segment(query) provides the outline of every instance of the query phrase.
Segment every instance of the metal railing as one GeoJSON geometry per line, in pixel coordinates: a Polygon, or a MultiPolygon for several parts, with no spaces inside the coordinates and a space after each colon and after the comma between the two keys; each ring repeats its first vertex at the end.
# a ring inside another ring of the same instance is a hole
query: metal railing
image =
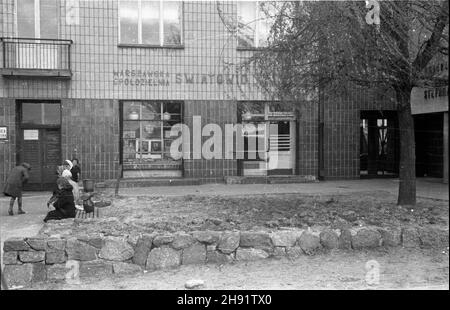
{"type": "Polygon", "coordinates": [[[8,69],[29,69],[52,70],[71,70],[70,61],[72,40],[49,39],[27,38],[9,38],[1,37],[0,41],[2,45],[3,68],[8,69]]]}

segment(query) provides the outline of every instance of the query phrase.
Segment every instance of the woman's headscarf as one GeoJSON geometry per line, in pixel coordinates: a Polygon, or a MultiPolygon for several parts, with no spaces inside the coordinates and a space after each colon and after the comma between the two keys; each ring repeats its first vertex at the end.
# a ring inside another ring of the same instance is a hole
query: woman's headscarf
{"type": "Polygon", "coordinates": [[[65,164],[69,165],[69,170],[72,169],[73,165],[71,161],[69,160],[65,160],[65,164]]]}
{"type": "Polygon", "coordinates": [[[28,163],[25,162],[21,164],[22,166],[29,170],[31,170],[31,165],[28,163]]]}

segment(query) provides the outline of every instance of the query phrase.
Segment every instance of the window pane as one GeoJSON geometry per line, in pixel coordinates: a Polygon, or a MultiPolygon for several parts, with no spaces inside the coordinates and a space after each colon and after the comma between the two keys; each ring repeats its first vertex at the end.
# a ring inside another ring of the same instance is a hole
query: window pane
{"type": "Polygon", "coordinates": [[[23,103],[22,106],[22,123],[25,124],[43,124],[42,119],[42,107],[41,103],[23,103]]]}
{"type": "Polygon", "coordinates": [[[164,27],[163,25],[164,33],[164,44],[181,44],[181,2],[175,1],[163,1],[163,9],[164,27]]]}
{"type": "Polygon", "coordinates": [[[52,104],[44,103],[43,106],[43,114],[44,124],[51,125],[57,125],[61,124],[60,104],[52,104]]]}
{"type": "Polygon", "coordinates": [[[35,37],[35,17],[34,0],[17,0],[17,21],[18,37],[33,38],[35,37]]]}
{"type": "Polygon", "coordinates": [[[40,38],[52,38],[56,39],[58,37],[57,18],[57,6],[55,0],[40,0],[40,38]]]}
{"type": "Polygon", "coordinates": [[[161,120],[161,105],[158,101],[158,103],[150,102],[146,102],[142,103],[142,117],[140,118],[147,120],[161,120]]]}
{"type": "Polygon", "coordinates": [[[134,139],[139,137],[140,133],[140,127],[139,122],[135,121],[124,121],[123,124],[123,138],[130,139],[134,139]]]}
{"type": "Polygon", "coordinates": [[[124,102],[123,105],[123,118],[126,120],[137,120],[141,118],[140,113],[140,107],[141,103],[139,102],[124,102]]]}
{"type": "Polygon", "coordinates": [[[119,8],[120,30],[120,43],[137,44],[139,43],[138,38],[138,6],[138,1],[120,1],[119,8]]]}
{"type": "Polygon", "coordinates": [[[160,1],[143,1],[142,4],[142,44],[151,44],[160,45],[160,29],[159,25],[160,13],[159,9],[160,9],[160,1]]]}
{"type": "Polygon", "coordinates": [[[57,125],[61,124],[60,108],[60,104],[44,103],[22,103],[22,123],[25,124],[51,125],[57,125]]]}
{"type": "Polygon", "coordinates": [[[276,9],[272,3],[264,2],[263,2],[259,4],[260,16],[259,16],[258,39],[258,47],[263,46],[267,46],[267,40],[269,37],[270,31],[273,23],[274,17],[276,13],[275,9],[276,9]]]}
{"type": "Polygon", "coordinates": [[[143,121],[141,122],[142,130],[142,139],[161,139],[161,127],[162,125],[160,121],[143,121]]]}
{"type": "Polygon", "coordinates": [[[256,15],[256,7],[255,9],[256,2],[251,2],[243,1],[238,3],[238,47],[255,47],[255,37],[256,15]]]}

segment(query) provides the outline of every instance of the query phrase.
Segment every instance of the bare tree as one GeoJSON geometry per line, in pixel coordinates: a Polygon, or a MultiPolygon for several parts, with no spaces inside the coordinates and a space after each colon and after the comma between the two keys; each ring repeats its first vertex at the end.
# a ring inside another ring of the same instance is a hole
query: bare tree
{"type": "MultiPolygon", "coordinates": [[[[400,139],[399,191],[398,198],[398,205],[415,205],[416,199],[414,120],[411,113],[410,95],[414,86],[436,86],[449,83],[447,79],[443,80],[426,74],[426,66],[439,55],[448,55],[448,1],[433,0],[429,1],[420,0],[372,1],[325,1],[263,2],[261,8],[269,19],[273,20],[267,47],[255,51],[253,55],[245,61],[245,66],[250,66],[260,86],[269,94],[278,98],[301,101],[306,96],[316,96],[320,90],[350,90],[355,87],[364,87],[374,89],[389,89],[394,93],[398,108],[400,139]],[[379,12],[379,23],[376,18],[379,12]]],[[[236,34],[244,26],[236,23],[236,34]]]]}

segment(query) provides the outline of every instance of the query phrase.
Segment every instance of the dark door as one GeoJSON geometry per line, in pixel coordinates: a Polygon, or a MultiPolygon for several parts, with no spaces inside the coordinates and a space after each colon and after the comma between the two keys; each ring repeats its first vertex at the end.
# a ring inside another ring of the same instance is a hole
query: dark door
{"type": "Polygon", "coordinates": [[[18,163],[25,162],[30,163],[32,167],[29,180],[24,187],[25,190],[50,190],[54,189],[56,182],[56,167],[62,163],[61,153],[60,105],[60,102],[45,102],[25,101],[18,103],[19,113],[20,118],[19,123],[17,145],[17,159],[18,163]]]}
{"type": "Polygon", "coordinates": [[[364,178],[369,177],[397,177],[398,173],[398,167],[399,145],[397,117],[395,112],[387,111],[380,112],[378,111],[361,111],[360,136],[360,176],[364,178]]]}
{"type": "Polygon", "coordinates": [[[53,189],[56,183],[56,167],[61,164],[61,148],[60,129],[39,129],[21,129],[22,145],[20,156],[20,162],[27,162],[31,164],[32,168],[29,181],[24,188],[26,190],[49,190],[53,189]]]}

